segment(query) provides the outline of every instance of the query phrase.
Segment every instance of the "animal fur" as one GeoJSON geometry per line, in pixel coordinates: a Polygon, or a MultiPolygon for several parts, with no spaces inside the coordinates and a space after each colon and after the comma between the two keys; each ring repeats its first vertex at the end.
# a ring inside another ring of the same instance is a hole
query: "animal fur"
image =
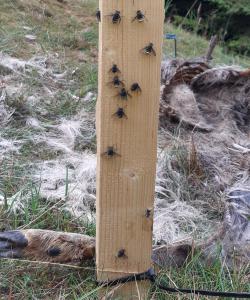
{"type": "Polygon", "coordinates": [[[32,260],[43,261],[58,263],[70,263],[79,264],[82,262],[93,258],[95,254],[95,239],[91,237],[84,235],[73,233],[68,233],[45,230],[38,230],[28,229],[30,230],[12,231],[0,233],[0,257],[17,258],[23,258],[32,260]]]}
{"type": "MultiPolygon", "coordinates": [[[[191,243],[172,245],[163,245],[154,247],[152,256],[153,262],[163,267],[176,266],[181,266],[191,257],[194,252],[200,252],[205,261],[212,261],[218,254],[216,245],[220,245],[222,249],[220,255],[226,260],[229,266],[233,264],[232,256],[230,259],[229,253],[234,253],[233,257],[237,259],[238,265],[249,261],[250,257],[250,225],[248,219],[250,215],[250,192],[246,191],[236,191],[230,195],[224,220],[217,233],[213,235],[205,241],[197,244],[191,243]]],[[[80,234],[59,232],[43,230],[31,230],[12,231],[0,233],[0,257],[17,258],[23,258],[32,260],[62,263],[80,264],[84,261],[95,258],[95,238],[80,234]]]]}

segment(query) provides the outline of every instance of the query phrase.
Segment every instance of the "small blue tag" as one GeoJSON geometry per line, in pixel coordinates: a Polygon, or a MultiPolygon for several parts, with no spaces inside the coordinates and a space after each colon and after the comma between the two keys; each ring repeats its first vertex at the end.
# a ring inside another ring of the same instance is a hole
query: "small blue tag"
{"type": "Polygon", "coordinates": [[[176,40],[176,34],[166,34],[165,37],[167,39],[176,40]]]}

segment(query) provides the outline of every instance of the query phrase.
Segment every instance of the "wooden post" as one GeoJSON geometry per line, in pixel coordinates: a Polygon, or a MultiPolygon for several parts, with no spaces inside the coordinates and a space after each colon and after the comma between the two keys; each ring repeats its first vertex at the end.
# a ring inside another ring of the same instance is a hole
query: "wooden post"
{"type": "MultiPolygon", "coordinates": [[[[99,95],[97,105],[96,123],[97,127],[97,155],[98,159],[97,176],[97,277],[98,281],[111,280],[128,275],[146,272],[151,266],[152,237],[155,176],[156,164],[158,117],[160,90],[160,69],[162,49],[164,10],[163,0],[100,0],[100,9],[101,15],[99,49],[99,95]],[[111,82],[117,75],[122,82],[116,82],[117,87],[111,82]],[[135,82],[141,87],[132,92],[131,87],[135,82]],[[145,18],[139,16],[135,19],[138,10],[145,14],[145,18]],[[121,21],[119,15],[111,16],[116,11],[120,11],[121,21]],[[148,45],[153,42],[153,49],[148,45]],[[117,64],[118,72],[113,66],[117,64]],[[125,91],[121,91],[124,86],[125,91]]],[[[145,282],[127,284],[121,288],[117,289],[117,293],[125,299],[144,299],[149,285],[145,282]]]]}

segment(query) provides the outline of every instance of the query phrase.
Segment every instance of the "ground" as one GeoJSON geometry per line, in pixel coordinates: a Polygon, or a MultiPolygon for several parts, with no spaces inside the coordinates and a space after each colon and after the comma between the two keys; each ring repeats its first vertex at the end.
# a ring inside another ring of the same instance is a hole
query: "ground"
{"type": "MultiPolygon", "coordinates": [[[[97,23],[95,19],[97,1],[93,0],[56,1],[48,0],[14,0],[8,1],[0,0],[0,162],[1,166],[0,173],[0,230],[6,230],[20,228],[34,228],[58,230],[95,235],[95,151],[96,147],[94,117],[97,92],[97,23]]],[[[80,267],[64,266],[50,266],[37,263],[0,260],[0,294],[2,299],[95,299],[97,293],[94,264],[80,267]]],[[[217,206],[208,213],[200,210],[192,201],[194,193],[187,188],[188,181],[183,181],[183,177],[179,177],[183,194],[179,195],[180,186],[176,184],[176,178],[167,178],[171,184],[172,194],[178,201],[178,209],[176,215],[176,201],[171,204],[168,212],[170,217],[166,221],[165,226],[169,228],[168,234],[163,237],[169,242],[178,241],[190,235],[198,237],[206,235],[216,222],[221,220],[224,207],[217,206]],[[207,232],[202,230],[206,226],[207,232]]],[[[231,272],[219,260],[207,268],[196,255],[183,269],[160,270],[164,279],[179,286],[224,290],[249,290],[249,277],[247,269],[231,272]]],[[[159,148],[159,162],[156,189],[156,201],[161,202],[164,196],[162,191],[168,171],[169,157],[174,156],[180,162],[185,161],[188,150],[178,140],[179,131],[173,134],[173,147],[165,153],[159,148]]],[[[191,57],[203,55],[209,42],[167,24],[165,31],[178,34],[178,52],[180,57],[191,57]]],[[[250,64],[250,59],[226,55],[219,46],[214,53],[214,64],[237,64],[243,67],[250,64]]],[[[193,297],[162,295],[156,290],[155,299],[191,299],[193,297]]],[[[172,41],[164,41],[164,55],[169,57],[172,52],[172,41]]],[[[155,242],[161,239],[161,230],[155,226],[155,242]]]]}

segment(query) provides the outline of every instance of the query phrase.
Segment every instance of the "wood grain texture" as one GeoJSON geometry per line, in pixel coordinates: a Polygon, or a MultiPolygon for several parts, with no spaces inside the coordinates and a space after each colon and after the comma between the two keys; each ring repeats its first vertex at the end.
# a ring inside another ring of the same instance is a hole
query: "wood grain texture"
{"type": "Polygon", "coordinates": [[[100,26],[99,55],[99,94],[97,104],[96,120],[97,132],[97,155],[98,159],[97,176],[97,272],[98,280],[114,279],[125,275],[143,272],[149,269],[151,264],[153,213],[148,219],[145,215],[146,209],[153,209],[156,163],[158,118],[160,87],[160,70],[164,15],[163,0],[100,0],[100,8],[102,19],[100,26]],[[117,64],[121,72],[120,77],[124,82],[127,90],[135,82],[139,83],[143,93],[139,94],[130,92],[132,98],[128,97],[128,100],[121,100],[116,96],[120,90],[106,84],[113,79],[109,71],[113,64],[117,64]],[[131,22],[137,10],[141,10],[146,13],[147,22],[131,22]],[[116,10],[121,11],[122,21],[118,24],[112,24],[110,14],[116,10]],[[143,54],[141,50],[152,41],[157,56],[143,54]],[[124,108],[127,118],[120,119],[113,116],[119,106],[124,108]],[[110,158],[102,155],[111,145],[119,155],[110,158]],[[125,257],[120,258],[116,255],[120,249],[125,249],[125,257]]]}

